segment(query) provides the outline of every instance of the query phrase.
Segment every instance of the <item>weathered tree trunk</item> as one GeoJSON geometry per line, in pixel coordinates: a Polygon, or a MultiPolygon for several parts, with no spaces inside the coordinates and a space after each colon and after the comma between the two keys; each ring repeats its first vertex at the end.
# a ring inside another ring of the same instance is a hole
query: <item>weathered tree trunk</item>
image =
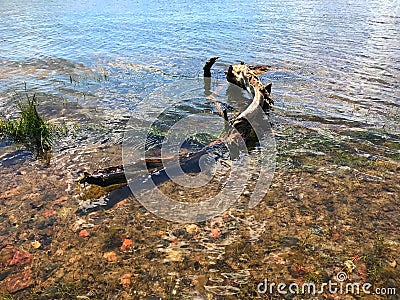
{"type": "Polygon", "coordinates": [[[253,98],[249,106],[235,118],[231,122],[232,127],[236,129],[236,133],[231,130],[227,137],[228,143],[237,144],[239,139],[244,140],[248,148],[252,148],[258,142],[257,135],[259,136],[261,132],[255,132],[256,128],[260,131],[266,129],[263,125],[265,123],[263,119],[265,117],[264,113],[268,113],[271,108],[273,101],[270,96],[272,84],[264,85],[259,78],[258,75],[266,71],[268,67],[262,66],[250,67],[243,63],[242,64],[230,66],[226,75],[228,82],[232,83],[246,90],[253,98]]]}
{"type": "MultiPolygon", "coordinates": [[[[267,66],[249,66],[243,63],[238,65],[231,65],[226,74],[227,81],[240,87],[249,92],[253,99],[249,106],[235,118],[229,121],[230,127],[222,138],[209,144],[199,151],[183,155],[179,159],[179,165],[174,167],[179,167],[186,173],[195,173],[200,172],[199,161],[203,155],[212,153],[216,161],[221,157],[215,150],[220,149],[224,146],[224,141],[231,145],[238,144],[240,140],[244,141],[248,148],[252,148],[257,142],[257,126],[262,123],[262,120],[271,108],[273,101],[270,96],[271,88],[272,84],[264,85],[258,75],[268,70],[267,66]]],[[[95,184],[103,187],[108,185],[126,183],[123,166],[118,166],[97,171],[90,175],[86,173],[84,177],[78,181],[84,183],[95,184]]],[[[166,159],[157,158],[149,158],[145,160],[146,165],[152,179],[156,185],[160,184],[170,179],[165,170],[161,169],[166,159]]],[[[82,214],[102,208],[110,208],[117,202],[118,196],[117,190],[97,200],[84,205],[78,209],[78,213],[82,214]]],[[[212,76],[210,70],[218,57],[213,57],[208,60],[203,68],[205,80],[212,76]]],[[[121,187],[121,200],[129,196],[127,187],[121,187]]],[[[228,120],[226,110],[221,109],[224,118],[228,120]]],[[[137,174],[140,178],[142,176],[147,177],[148,173],[144,174],[137,174]]],[[[261,126],[258,130],[263,130],[266,128],[261,126]]],[[[168,174],[173,174],[170,169],[168,174]]]]}

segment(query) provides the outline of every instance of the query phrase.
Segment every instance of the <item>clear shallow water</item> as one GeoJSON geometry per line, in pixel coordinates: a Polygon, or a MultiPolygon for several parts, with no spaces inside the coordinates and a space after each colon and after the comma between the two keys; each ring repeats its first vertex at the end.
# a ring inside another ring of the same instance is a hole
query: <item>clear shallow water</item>
{"type": "Polygon", "coordinates": [[[106,5],[101,1],[6,1],[0,1],[0,107],[9,112],[14,90],[22,90],[26,81],[29,90],[48,94],[102,109],[111,114],[127,110],[132,111],[152,90],[181,78],[195,78],[200,74],[204,60],[217,54],[221,58],[215,67],[216,77],[223,79],[223,72],[229,64],[242,61],[252,64],[271,64],[271,70],[265,74],[264,80],[273,82],[273,97],[276,102],[276,114],[304,125],[327,124],[384,128],[393,133],[399,133],[400,79],[400,1],[359,1],[352,3],[345,1],[245,1],[175,1],[115,1],[106,5]]]}

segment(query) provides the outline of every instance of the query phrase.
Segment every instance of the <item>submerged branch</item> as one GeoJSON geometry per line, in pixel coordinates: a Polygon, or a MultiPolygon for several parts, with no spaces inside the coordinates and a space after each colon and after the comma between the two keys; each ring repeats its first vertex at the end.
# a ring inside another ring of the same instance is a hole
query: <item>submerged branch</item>
{"type": "Polygon", "coordinates": [[[211,68],[219,57],[217,56],[215,57],[213,57],[208,60],[205,64],[203,68],[204,72],[204,77],[211,77],[211,68]]]}
{"type": "MultiPolygon", "coordinates": [[[[142,180],[149,177],[153,180],[154,184],[158,185],[170,179],[170,175],[179,174],[173,170],[183,170],[184,173],[197,173],[202,171],[199,164],[201,158],[205,155],[209,155],[216,161],[221,158],[221,151],[225,146],[225,141],[232,145],[239,144],[240,140],[244,141],[248,149],[253,147],[257,141],[258,132],[256,127],[264,120],[265,115],[271,108],[273,101],[270,96],[271,88],[271,84],[264,85],[258,76],[269,68],[265,66],[259,66],[251,67],[243,63],[238,65],[231,65],[226,74],[227,81],[236,85],[249,92],[253,99],[249,106],[234,119],[229,122],[230,126],[223,137],[213,142],[196,152],[188,153],[182,155],[172,164],[168,165],[168,175],[166,169],[163,164],[167,161],[174,160],[175,157],[167,158],[155,157],[145,159],[142,163],[146,164],[147,172],[138,173],[135,180],[142,180]]],[[[104,187],[113,184],[127,184],[123,166],[118,166],[96,171],[92,174],[85,173],[85,175],[79,182],[99,185],[104,187]]],[[[125,186],[93,202],[86,203],[79,208],[78,213],[83,214],[101,208],[111,208],[118,200],[120,195],[121,200],[130,195],[127,191],[127,187],[125,186]]],[[[211,77],[210,69],[218,57],[213,57],[208,60],[203,68],[205,77],[211,77]]],[[[224,119],[228,122],[228,117],[225,109],[221,109],[224,119]]],[[[267,129],[261,126],[259,126],[258,131],[267,129]]],[[[231,158],[236,155],[231,153],[231,158]]]]}

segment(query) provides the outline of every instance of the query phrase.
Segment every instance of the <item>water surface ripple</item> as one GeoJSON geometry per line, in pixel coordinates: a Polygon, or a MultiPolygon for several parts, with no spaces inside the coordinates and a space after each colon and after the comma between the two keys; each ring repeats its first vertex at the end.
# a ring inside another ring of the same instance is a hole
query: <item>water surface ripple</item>
{"type": "Polygon", "coordinates": [[[205,60],[210,56],[219,55],[221,59],[216,66],[217,76],[221,77],[228,64],[242,61],[255,64],[267,64],[273,66],[263,79],[272,82],[277,114],[303,122],[313,120],[350,126],[372,126],[389,128],[394,132],[399,133],[398,120],[400,101],[400,18],[398,1],[303,1],[245,1],[200,1],[116,1],[105,3],[96,0],[80,1],[5,0],[0,2],[0,106],[7,110],[9,96],[15,89],[21,90],[25,81],[31,89],[111,110],[132,110],[149,92],[178,78],[197,77],[205,60]]]}

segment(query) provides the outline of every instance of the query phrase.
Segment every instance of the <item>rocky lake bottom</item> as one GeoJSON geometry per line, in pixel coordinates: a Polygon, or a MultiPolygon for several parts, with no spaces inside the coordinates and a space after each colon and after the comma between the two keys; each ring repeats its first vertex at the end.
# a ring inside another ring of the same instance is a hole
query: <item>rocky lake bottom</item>
{"type": "MultiPolygon", "coordinates": [[[[80,185],[76,182],[83,170],[93,171],[121,163],[121,145],[107,140],[55,152],[49,164],[33,159],[23,151],[7,148],[9,153],[2,156],[3,164],[0,168],[0,295],[1,299],[290,299],[307,299],[312,296],[300,294],[279,294],[276,289],[263,293],[258,287],[263,282],[293,284],[315,283],[318,287],[330,281],[338,283],[338,273],[347,275],[345,283],[371,283],[373,292],[377,288],[385,288],[389,292],[400,287],[399,255],[400,201],[400,180],[399,143],[384,131],[352,130],[338,127],[327,132],[321,127],[307,127],[283,121],[277,117],[273,122],[277,151],[277,165],[271,185],[262,202],[252,209],[248,209],[249,196],[245,191],[236,204],[222,214],[206,221],[194,224],[182,224],[166,221],[149,212],[132,196],[118,203],[111,209],[98,211],[82,216],[75,213],[82,201],[104,195],[110,188],[80,185]],[[5,164],[5,157],[11,153],[22,158],[16,163],[5,164]]],[[[396,299],[397,295],[347,294],[331,293],[326,289],[312,297],[316,299],[396,299]]],[[[198,194],[186,191],[172,182],[165,182],[159,188],[167,195],[185,194],[187,201],[196,201],[198,194]]],[[[208,193],[219,190],[216,186],[209,188],[208,193]]]]}

